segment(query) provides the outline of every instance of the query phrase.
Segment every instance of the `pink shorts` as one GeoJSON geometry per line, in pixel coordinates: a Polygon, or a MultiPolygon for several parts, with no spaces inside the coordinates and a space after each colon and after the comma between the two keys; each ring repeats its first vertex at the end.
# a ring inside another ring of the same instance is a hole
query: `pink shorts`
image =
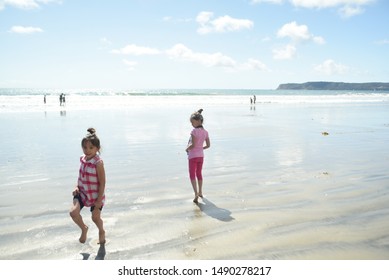
{"type": "Polygon", "coordinates": [[[202,169],[204,158],[202,157],[197,157],[195,158],[189,159],[189,174],[190,180],[195,180],[197,177],[197,180],[202,180],[202,169]]]}

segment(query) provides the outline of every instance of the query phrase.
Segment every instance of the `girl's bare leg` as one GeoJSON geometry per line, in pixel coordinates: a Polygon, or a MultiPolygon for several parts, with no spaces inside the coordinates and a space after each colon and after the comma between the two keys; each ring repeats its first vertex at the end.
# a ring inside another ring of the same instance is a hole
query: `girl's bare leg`
{"type": "Polygon", "coordinates": [[[202,190],[203,182],[202,180],[198,180],[198,189],[199,187],[198,196],[202,198],[203,198],[202,190]]]}
{"type": "Polygon", "coordinates": [[[194,191],[195,197],[193,201],[194,203],[198,203],[198,197],[197,184],[196,180],[191,180],[191,183],[194,191]]]}
{"type": "Polygon", "coordinates": [[[93,221],[96,225],[99,231],[99,243],[97,244],[105,244],[106,241],[105,236],[105,231],[103,227],[103,221],[101,218],[101,210],[95,207],[92,213],[92,219],[93,221]]]}
{"type": "Polygon", "coordinates": [[[69,213],[74,222],[80,227],[81,231],[81,235],[79,239],[80,243],[85,243],[87,238],[88,226],[87,227],[83,221],[82,217],[80,214],[80,205],[78,200],[74,198],[73,203],[69,213]]]}

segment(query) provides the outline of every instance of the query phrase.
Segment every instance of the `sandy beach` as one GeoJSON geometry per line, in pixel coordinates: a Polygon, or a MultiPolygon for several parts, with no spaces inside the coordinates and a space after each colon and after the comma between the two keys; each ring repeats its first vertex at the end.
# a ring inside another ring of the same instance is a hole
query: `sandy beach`
{"type": "Polygon", "coordinates": [[[134,101],[122,106],[86,107],[72,107],[71,102],[65,107],[36,108],[25,112],[0,112],[0,122],[2,143],[0,163],[0,260],[25,260],[103,259],[174,260],[256,259],[279,260],[331,260],[336,259],[384,260],[389,258],[389,109],[388,102],[322,103],[283,103],[259,102],[253,107],[245,100],[238,104],[219,97],[211,97],[216,102],[205,102],[202,97],[175,98],[162,102],[134,96],[134,101]],[[102,157],[105,164],[107,178],[106,193],[107,201],[103,213],[108,242],[105,246],[97,246],[98,232],[90,217],[89,209],[83,209],[82,214],[90,228],[87,242],[83,245],[78,242],[79,230],[68,214],[78,173],[81,139],[90,126],[95,127],[102,143],[102,157]],[[197,205],[192,202],[193,195],[188,176],[185,148],[191,129],[189,118],[191,112],[203,107],[204,125],[210,133],[211,148],[205,152],[204,174],[204,199],[197,205]]]}

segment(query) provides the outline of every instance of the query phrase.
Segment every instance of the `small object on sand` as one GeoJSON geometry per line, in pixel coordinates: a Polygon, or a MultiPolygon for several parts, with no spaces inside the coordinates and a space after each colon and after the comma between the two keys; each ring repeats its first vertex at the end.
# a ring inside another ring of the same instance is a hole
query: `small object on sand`
{"type": "Polygon", "coordinates": [[[330,134],[327,132],[322,132],[323,137],[324,136],[328,136],[330,134]]]}

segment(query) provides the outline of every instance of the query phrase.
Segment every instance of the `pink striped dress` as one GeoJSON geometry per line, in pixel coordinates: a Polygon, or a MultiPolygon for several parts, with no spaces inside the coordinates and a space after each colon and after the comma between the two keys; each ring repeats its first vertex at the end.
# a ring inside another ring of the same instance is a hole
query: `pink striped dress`
{"type": "MultiPolygon", "coordinates": [[[[98,196],[99,190],[99,183],[97,175],[96,164],[103,161],[97,154],[96,156],[89,160],[87,160],[85,156],[80,157],[81,166],[80,164],[78,183],[78,187],[80,191],[80,195],[84,206],[89,207],[93,206],[98,196]]],[[[105,199],[105,193],[102,200],[102,204],[104,205],[105,199]]]]}

